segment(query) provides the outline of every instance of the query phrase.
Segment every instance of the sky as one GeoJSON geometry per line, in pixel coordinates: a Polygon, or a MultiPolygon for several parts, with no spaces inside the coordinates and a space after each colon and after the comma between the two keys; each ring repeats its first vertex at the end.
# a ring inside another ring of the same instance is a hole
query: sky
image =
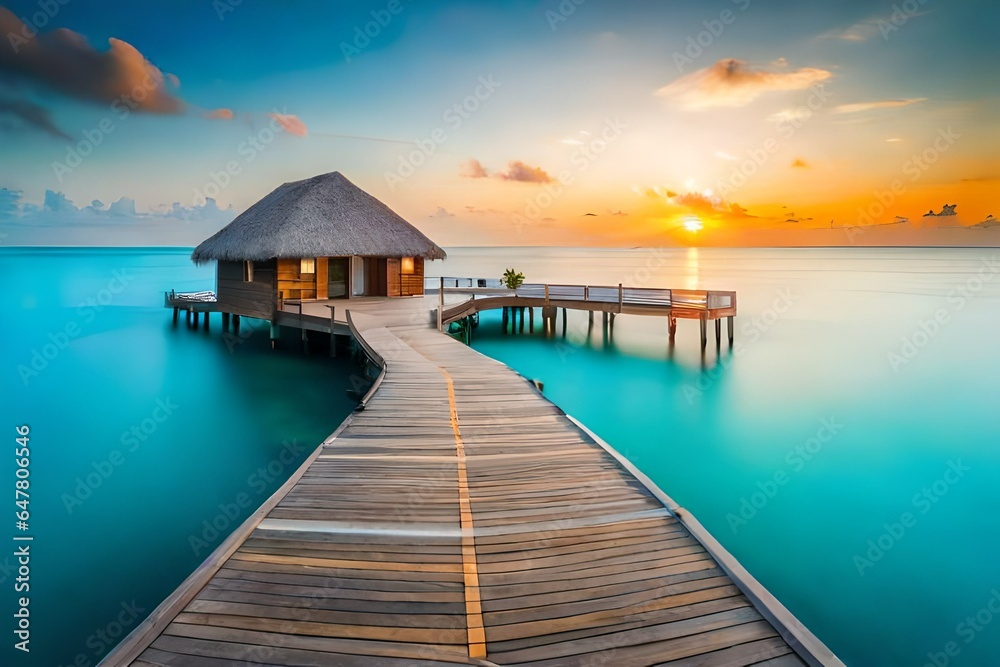
{"type": "Polygon", "coordinates": [[[194,245],[282,183],[338,170],[443,245],[999,245],[1000,119],[1000,6],[992,2],[921,0],[898,2],[549,0],[504,2],[203,0],[120,2],[37,0],[0,5],[0,242],[11,244],[194,245]]]}

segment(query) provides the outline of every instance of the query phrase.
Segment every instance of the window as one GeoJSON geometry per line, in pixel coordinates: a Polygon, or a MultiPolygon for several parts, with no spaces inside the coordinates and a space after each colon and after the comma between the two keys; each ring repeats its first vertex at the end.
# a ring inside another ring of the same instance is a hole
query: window
{"type": "Polygon", "coordinates": [[[315,274],[315,259],[310,258],[308,259],[302,258],[300,266],[300,274],[315,274]]]}
{"type": "Polygon", "coordinates": [[[244,282],[254,282],[254,268],[253,261],[245,261],[244,264],[244,282]]]}
{"type": "Polygon", "coordinates": [[[405,275],[412,275],[414,272],[414,257],[403,257],[401,260],[401,273],[405,275]]]}

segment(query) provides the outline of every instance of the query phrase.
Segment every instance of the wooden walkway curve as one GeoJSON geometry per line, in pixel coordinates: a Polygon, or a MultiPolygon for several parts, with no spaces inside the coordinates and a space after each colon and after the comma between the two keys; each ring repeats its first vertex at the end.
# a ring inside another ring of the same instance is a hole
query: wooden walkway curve
{"type": "Polygon", "coordinates": [[[321,446],[285,486],[102,663],[108,666],[365,665],[654,665],[841,665],[840,661],[762,589],[683,511],[668,509],[670,502],[512,370],[427,327],[426,319],[356,317],[360,336],[387,364],[383,381],[366,405],[321,446]]]}

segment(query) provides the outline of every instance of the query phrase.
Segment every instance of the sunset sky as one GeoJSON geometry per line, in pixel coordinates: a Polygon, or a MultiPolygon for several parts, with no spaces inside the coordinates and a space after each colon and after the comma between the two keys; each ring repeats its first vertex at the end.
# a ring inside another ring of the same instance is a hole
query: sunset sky
{"type": "Polygon", "coordinates": [[[950,242],[1000,243],[1000,227],[990,229],[1000,182],[1000,4],[973,1],[835,2],[561,0],[496,2],[215,0],[126,2],[6,2],[0,15],[0,226],[9,243],[108,243],[192,244],[282,183],[337,169],[444,245],[836,244],[950,242]]]}

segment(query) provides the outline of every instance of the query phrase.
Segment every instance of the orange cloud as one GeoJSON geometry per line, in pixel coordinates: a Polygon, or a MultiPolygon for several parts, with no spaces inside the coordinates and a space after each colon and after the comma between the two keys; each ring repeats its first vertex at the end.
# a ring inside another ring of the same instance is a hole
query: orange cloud
{"type": "Polygon", "coordinates": [[[673,100],[686,109],[699,109],[713,107],[738,107],[747,105],[765,92],[806,89],[830,78],[832,73],[823,69],[809,68],[789,70],[783,66],[779,72],[751,67],[747,62],[735,59],[718,60],[714,65],[691,73],[659,89],[656,95],[673,100]]]}
{"type": "MultiPolygon", "coordinates": [[[[493,173],[492,176],[500,180],[530,183],[550,183],[554,180],[545,170],[539,167],[533,167],[522,161],[517,160],[508,162],[507,171],[493,173]]],[[[485,178],[490,177],[490,173],[477,159],[470,159],[461,166],[459,175],[469,178],[485,178]]]]}
{"type": "Polygon", "coordinates": [[[44,34],[36,34],[7,9],[0,7],[0,34],[6,35],[0,42],[0,73],[29,80],[71,97],[106,104],[122,101],[132,110],[168,114],[181,113],[185,104],[166,89],[166,76],[129,43],[113,38],[109,39],[110,50],[98,53],[82,35],[63,28],[44,34]]]}
{"type": "Polygon", "coordinates": [[[267,115],[279,123],[285,131],[296,136],[307,136],[308,130],[306,126],[297,116],[288,114],[271,113],[267,115]]]}
{"type": "Polygon", "coordinates": [[[234,119],[235,115],[232,109],[224,108],[214,109],[203,114],[203,117],[207,119],[230,120],[234,119]]]}
{"type": "Polygon", "coordinates": [[[812,168],[805,160],[800,158],[796,158],[792,163],[792,168],[812,168]]]}
{"type": "Polygon", "coordinates": [[[507,172],[496,173],[496,177],[505,180],[532,183],[548,183],[552,182],[552,178],[541,167],[532,167],[521,161],[510,161],[507,172]]]}
{"type": "Polygon", "coordinates": [[[471,159],[461,165],[460,172],[461,176],[469,178],[485,178],[489,176],[488,172],[478,160],[474,159],[471,159]]]}

